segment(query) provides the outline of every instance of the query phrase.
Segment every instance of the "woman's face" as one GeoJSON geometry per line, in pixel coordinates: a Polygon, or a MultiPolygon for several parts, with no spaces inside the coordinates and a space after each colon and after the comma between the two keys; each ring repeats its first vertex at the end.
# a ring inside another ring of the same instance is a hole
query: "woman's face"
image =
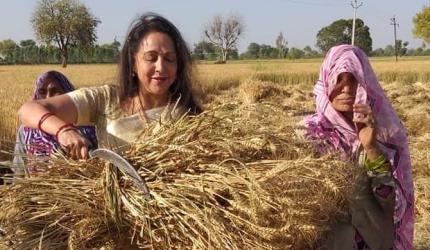
{"type": "Polygon", "coordinates": [[[170,86],[172,85],[176,78],[177,70],[177,56],[173,40],[165,33],[155,32],[150,32],[141,40],[139,50],[134,56],[135,62],[133,70],[139,79],[139,89],[145,94],[162,97],[167,94],[170,86]]]}
{"type": "Polygon", "coordinates": [[[39,99],[43,99],[59,95],[64,94],[65,92],[60,85],[54,79],[50,79],[48,78],[45,82],[37,91],[38,100],[39,99]]]}
{"type": "Polygon", "coordinates": [[[336,85],[331,94],[329,98],[334,109],[342,113],[348,113],[353,111],[353,106],[355,99],[357,88],[357,82],[353,74],[348,72],[339,74],[336,85]]]}

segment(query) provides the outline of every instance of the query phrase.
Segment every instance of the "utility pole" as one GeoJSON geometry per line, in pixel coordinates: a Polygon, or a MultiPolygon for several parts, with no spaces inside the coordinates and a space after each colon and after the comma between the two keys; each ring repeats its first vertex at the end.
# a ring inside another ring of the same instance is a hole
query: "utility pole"
{"type": "Polygon", "coordinates": [[[354,45],[355,35],[355,29],[356,15],[357,9],[362,6],[363,3],[362,2],[358,4],[357,1],[358,0],[354,0],[354,2],[351,2],[351,6],[353,7],[354,11],[353,23],[352,32],[352,39],[351,44],[354,45]]]}
{"type": "Polygon", "coordinates": [[[396,63],[398,60],[398,55],[397,46],[397,42],[396,27],[399,27],[399,25],[396,21],[396,18],[394,14],[393,18],[389,19],[391,20],[391,25],[395,26],[394,27],[394,43],[395,57],[396,63]]]}

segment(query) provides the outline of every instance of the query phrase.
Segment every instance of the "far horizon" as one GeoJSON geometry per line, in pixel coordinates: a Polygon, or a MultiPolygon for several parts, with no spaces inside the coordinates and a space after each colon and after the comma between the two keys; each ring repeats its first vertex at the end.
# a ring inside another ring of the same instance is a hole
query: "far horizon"
{"type": "MultiPolygon", "coordinates": [[[[227,15],[233,13],[241,16],[245,24],[245,31],[238,43],[238,49],[240,53],[244,52],[249,44],[253,42],[260,44],[274,45],[277,36],[281,31],[288,42],[288,48],[294,47],[302,49],[306,46],[316,49],[316,34],[322,28],[339,19],[351,19],[353,15],[353,9],[350,1],[342,0],[265,0],[264,4],[254,5],[244,0],[231,1],[225,0],[214,2],[206,2],[195,0],[190,0],[186,2],[179,2],[171,0],[148,0],[143,3],[137,0],[128,0],[127,4],[111,1],[81,0],[101,22],[97,28],[98,44],[112,43],[116,39],[122,44],[126,32],[132,20],[142,13],[148,11],[156,12],[168,18],[180,29],[191,48],[197,43],[204,39],[203,28],[216,14],[227,15]]],[[[423,40],[414,38],[412,33],[413,25],[412,18],[430,2],[423,0],[416,0],[410,1],[394,0],[366,1],[358,1],[363,5],[357,9],[357,17],[363,20],[365,25],[369,26],[373,50],[394,44],[393,26],[389,23],[394,14],[399,25],[397,29],[397,39],[410,42],[408,48],[417,48],[423,44],[423,40]]],[[[23,0],[21,1],[9,1],[3,4],[4,13],[0,17],[0,40],[11,39],[17,42],[28,39],[36,40],[30,21],[38,0],[23,0]]]]}

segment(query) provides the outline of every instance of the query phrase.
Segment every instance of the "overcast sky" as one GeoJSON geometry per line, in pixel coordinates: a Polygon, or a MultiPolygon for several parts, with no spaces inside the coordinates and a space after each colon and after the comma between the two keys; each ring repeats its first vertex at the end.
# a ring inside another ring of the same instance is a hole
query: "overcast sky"
{"type": "MultiPolygon", "coordinates": [[[[288,42],[288,47],[295,47],[302,48],[307,45],[315,47],[317,33],[321,28],[330,24],[335,20],[353,18],[353,9],[349,0],[266,0],[262,1],[250,0],[106,0],[81,0],[101,22],[97,28],[98,43],[111,43],[116,37],[121,43],[132,20],[140,14],[147,11],[152,11],[163,15],[172,21],[177,26],[191,46],[204,38],[203,31],[204,26],[215,15],[237,14],[241,16],[246,26],[245,32],[238,44],[239,51],[243,52],[251,42],[262,43],[273,45],[279,32],[283,32],[288,42]]],[[[412,33],[413,25],[413,17],[426,5],[430,4],[429,0],[361,0],[362,5],[357,11],[357,17],[363,19],[365,24],[369,26],[373,44],[373,49],[383,47],[394,42],[393,27],[390,23],[390,19],[395,15],[398,23],[398,38],[409,42],[411,47],[417,47],[422,44],[422,40],[414,38],[412,33]]],[[[38,0],[10,0],[3,1],[0,12],[0,40],[9,39],[18,41],[25,39],[35,39],[30,20],[38,0]]]]}

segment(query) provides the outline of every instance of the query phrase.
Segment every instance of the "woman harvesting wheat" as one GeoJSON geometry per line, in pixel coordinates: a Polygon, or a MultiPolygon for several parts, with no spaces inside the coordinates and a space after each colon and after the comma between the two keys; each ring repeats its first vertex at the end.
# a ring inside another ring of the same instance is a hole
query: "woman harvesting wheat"
{"type": "Polygon", "coordinates": [[[116,148],[136,140],[141,132],[153,121],[174,118],[188,111],[192,113],[197,113],[201,110],[195,103],[191,90],[191,60],[190,53],[179,31],[170,21],[154,13],[148,13],[140,17],[132,26],[127,36],[120,55],[118,85],[85,88],[63,95],[44,100],[28,102],[20,108],[19,115],[24,125],[35,128],[39,128],[49,134],[56,136],[63,149],[71,156],[75,158],[87,158],[89,142],[76,131],[75,125],[84,124],[92,124],[96,126],[99,143],[104,146],[116,148]]]}
{"type": "Polygon", "coordinates": [[[315,143],[320,152],[324,153],[339,152],[342,158],[349,160],[365,170],[357,183],[356,191],[348,201],[349,205],[349,215],[333,227],[333,232],[328,244],[331,249],[413,249],[414,196],[410,158],[407,140],[406,132],[380,85],[364,52],[357,47],[346,45],[340,45],[330,49],[321,67],[319,79],[314,89],[316,100],[316,113],[305,118],[306,137],[315,143]]]}

